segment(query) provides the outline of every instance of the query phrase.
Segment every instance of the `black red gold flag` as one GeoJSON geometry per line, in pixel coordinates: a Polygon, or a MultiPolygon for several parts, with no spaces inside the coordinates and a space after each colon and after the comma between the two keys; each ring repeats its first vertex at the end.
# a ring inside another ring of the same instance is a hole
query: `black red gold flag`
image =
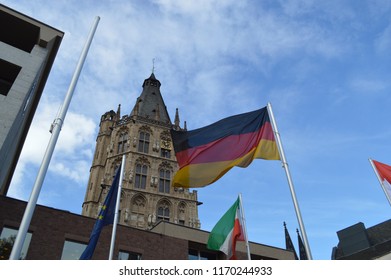
{"type": "Polygon", "coordinates": [[[173,178],[173,187],[191,188],[204,187],[216,181],[220,178],[234,166],[243,167],[247,167],[253,160],[257,158],[269,160],[279,160],[280,158],[268,112],[267,107],[258,110],[228,117],[205,127],[189,131],[183,131],[171,130],[175,153],[180,168],[173,178]]]}

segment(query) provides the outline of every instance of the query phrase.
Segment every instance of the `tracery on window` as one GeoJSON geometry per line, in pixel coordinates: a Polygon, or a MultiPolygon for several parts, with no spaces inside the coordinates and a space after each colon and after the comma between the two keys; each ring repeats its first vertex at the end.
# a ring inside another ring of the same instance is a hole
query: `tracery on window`
{"type": "Polygon", "coordinates": [[[126,151],[126,146],[128,138],[128,133],[126,131],[122,131],[119,136],[118,141],[117,153],[122,153],[126,151]]]}
{"type": "Polygon", "coordinates": [[[168,201],[164,200],[160,202],[157,209],[157,219],[160,220],[166,221],[170,221],[170,205],[168,201]]]}
{"type": "Polygon", "coordinates": [[[159,192],[166,193],[170,193],[171,177],[171,171],[163,168],[162,167],[159,171],[159,192]]]}

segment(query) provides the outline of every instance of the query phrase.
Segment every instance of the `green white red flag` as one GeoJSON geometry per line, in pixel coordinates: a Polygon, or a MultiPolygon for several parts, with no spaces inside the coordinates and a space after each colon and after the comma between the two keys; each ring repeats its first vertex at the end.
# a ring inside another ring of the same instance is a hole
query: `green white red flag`
{"type": "Polygon", "coordinates": [[[242,220],[242,216],[240,210],[240,197],[236,201],[222,217],[217,223],[212,230],[210,234],[208,239],[207,248],[212,250],[221,251],[227,256],[227,259],[236,259],[236,241],[245,241],[244,224],[242,220]]]}

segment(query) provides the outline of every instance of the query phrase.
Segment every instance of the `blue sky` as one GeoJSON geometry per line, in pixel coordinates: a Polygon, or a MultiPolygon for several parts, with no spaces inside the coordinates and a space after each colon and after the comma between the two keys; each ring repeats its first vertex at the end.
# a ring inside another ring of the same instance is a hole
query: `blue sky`
{"type": "MultiPolygon", "coordinates": [[[[314,259],[330,259],[332,248],[338,244],[337,231],[359,222],[371,227],[390,218],[390,207],[368,161],[369,157],[391,165],[391,129],[389,125],[391,114],[391,2],[386,0],[356,1],[275,0],[253,1],[177,1],[171,0],[135,1],[34,1],[4,0],[3,4],[63,31],[65,35],[48,80],[10,188],[9,195],[24,200],[28,199],[50,137],[49,128],[61,105],[89,31],[96,16],[101,18],[60,135],[38,202],[44,205],[77,213],[81,211],[101,115],[121,104],[121,114],[129,114],[142,89],[142,82],[151,75],[153,58],[155,61],[155,76],[162,82],[161,91],[172,120],[178,107],[182,124],[185,120],[189,130],[204,126],[228,116],[257,109],[271,102],[280,133],[312,253],[314,259]]],[[[283,225],[284,220],[297,249],[295,230],[299,227],[285,174],[280,162],[256,160],[246,169],[235,168],[214,184],[196,191],[202,204],[199,208],[201,228],[209,231],[235,200],[238,193],[242,193],[249,239],[254,242],[285,248],[283,225]]]]}

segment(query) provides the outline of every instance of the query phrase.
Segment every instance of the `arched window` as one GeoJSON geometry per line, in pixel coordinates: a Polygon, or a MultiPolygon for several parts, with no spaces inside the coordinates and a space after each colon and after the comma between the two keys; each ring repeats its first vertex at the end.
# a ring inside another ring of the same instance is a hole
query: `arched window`
{"type": "Polygon", "coordinates": [[[147,153],[149,152],[150,134],[146,132],[142,131],[139,134],[139,140],[138,151],[143,153],[147,153]]]}
{"type": "Polygon", "coordinates": [[[181,202],[178,206],[178,223],[182,225],[185,225],[186,215],[186,204],[183,202],[181,202]]]}
{"type": "Polygon", "coordinates": [[[136,165],[135,180],[135,188],[144,189],[146,188],[147,176],[148,170],[148,166],[146,165],[138,164],[136,165]]]}
{"type": "Polygon", "coordinates": [[[132,200],[131,213],[131,221],[132,225],[136,226],[143,227],[145,222],[145,216],[146,200],[143,196],[139,195],[135,196],[132,200]]]}
{"type": "Polygon", "coordinates": [[[169,170],[161,169],[160,168],[159,179],[159,192],[166,193],[170,193],[171,176],[171,172],[169,170]]]}
{"type": "Polygon", "coordinates": [[[157,211],[157,219],[160,220],[166,221],[170,221],[170,208],[168,202],[164,201],[163,202],[159,204],[157,211]]]}
{"type": "Polygon", "coordinates": [[[126,143],[127,143],[128,136],[127,132],[124,132],[120,134],[118,141],[118,148],[117,153],[121,153],[125,152],[126,143]]]}

